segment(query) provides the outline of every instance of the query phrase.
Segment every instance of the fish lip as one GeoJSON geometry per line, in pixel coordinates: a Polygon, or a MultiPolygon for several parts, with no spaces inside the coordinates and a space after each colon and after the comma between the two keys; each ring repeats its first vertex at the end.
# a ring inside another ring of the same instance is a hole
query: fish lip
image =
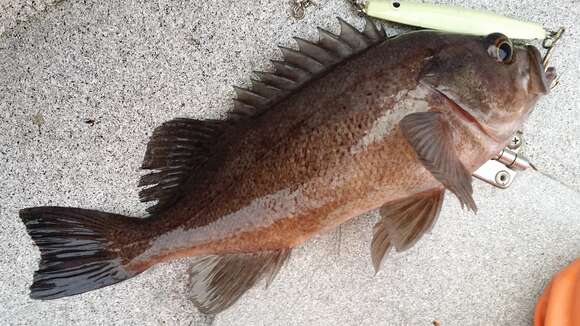
{"type": "Polygon", "coordinates": [[[530,71],[530,75],[532,76],[532,80],[529,87],[531,91],[540,94],[548,94],[550,91],[550,84],[551,84],[546,75],[546,70],[544,66],[543,61],[541,54],[537,48],[531,45],[526,46],[529,61],[530,71]]]}
{"type": "Polygon", "coordinates": [[[464,119],[475,124],[478,129],[484,134],[497,142],[497,137],[494,136],[472,113],[465,107],[453,99],[453,97],[443,90],[436,86],[423,80],[420,83],[436,94],[442,96],[450,105],[453,110],[464,119]]]}

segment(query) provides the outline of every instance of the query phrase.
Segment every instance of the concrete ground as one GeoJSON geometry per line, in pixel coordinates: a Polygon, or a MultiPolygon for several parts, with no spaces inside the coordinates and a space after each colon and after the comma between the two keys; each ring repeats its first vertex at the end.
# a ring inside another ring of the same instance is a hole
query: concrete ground
{"type": "MultiPolygon", "coordinates": [[[[17,23],[4,19],[0,40],[0,325],[207,325],[213,321],[198,314],[189,301],[186,286],[188,260],[164,264],[121,284],[75,297],[46,302],[29,300],[28,290],[39,256],[17,215],[19,208],[41,205],[79,206],[143,217],[145,208],[137,200],[139,168],[148,138],[157,125],[174,117],[219,118],[231,107],[232,85],[246,84],[252,70],[268,69],[268,59],[278,55],[275,44],[290,44],[292,35],[315,38],[317,25],[337,31],[336,15],[362,26],[343,0],[320,0],[301,22],[289,18],[287,0],[191,1],[68,1],[45,7],[17,23]]],[[[527,154],[550,178],[534,172],[523,173],[509,190],[502,191],[476,181],[474,194],[480,209],[478,216],[461,211],[455,198],[448,200],[432,233],[406,253],[389,255],[380,274],[374,275],[370,261],[369,244],[376,213],[365,215],[343,226],[341,231],[319,236],[294,251],[290,261],[267,291],[260,287],[250,291],[234,307],[213,319],[214,325],[428,325],[437,319],[443,325],[530,325],[536,299],[551,275],[580,255],[580,109],[580,35],[578,31],[580,4],[573,0],[538,1],[534,0],[439,1],[492,10],[552,27],[565,26],[569,29],[552,62],[562,75],[561,85],[540,103],[526,126],[527,154]]],[[[18,6],[29,1],[3,0],[0,17],[14,17],[18,6]]]]}

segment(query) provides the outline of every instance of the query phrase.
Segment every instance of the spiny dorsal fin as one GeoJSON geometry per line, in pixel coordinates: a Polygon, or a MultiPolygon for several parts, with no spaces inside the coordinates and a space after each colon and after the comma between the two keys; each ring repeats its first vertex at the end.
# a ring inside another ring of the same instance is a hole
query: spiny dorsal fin
{"type": "Polygon", "coordinates": [[[141,168],[155,171],[140,177],[139,187],[151,186],[140,191],[139,195],[142,202],[159,201],[154,205],[148,208],[147,212],[156,213],[173,204],[181,195],[183,185],[192,174],[193,169],[206,161],[210,154],[210,149],[221,133],[225,121],[209,120],[202,121],[192,119],[178,118],[167,122],[156,128],[148,144],[144,160],[141,168]]]}
{"type": "Polygon", "coordinates": [[[290,250],[271,251],[242,254],[234,254],[219,256],[203,256],[193,263],[190,272],[190,282],[191,298],[195,305],[202,313],[209,314],[219,313],[232,305],[248,290],[262,279],[266,279],[266,284],[269,285],[289,257],[290,250]]]}
{"type": "Polygon", "coordinates": [[[272,61],[275,68],[275,73],[259,72],[254,72],[260,79],[249,89],[236,88],[237,95],[236,104],[233,110],[229,113],[230,117],[237,119],[251,117],[267,110],[286,97],[310,81],[319,77],[328,71],[337,64],[344,61],[353,56],[364,51],[386,39],[385,30],[377,28],[370,19],[366,17],[366,25],[363,31],[359,31],[342,19],[338,18],[341,28],[340,34],[336,35],[323,29],[319,28],[319,41],[315,43],[299,38],[294,38],[298,46],[298,50],[280,46],[284,61],[272,61]],[[273,87],[266,91],[265,87],[273,87]]]}

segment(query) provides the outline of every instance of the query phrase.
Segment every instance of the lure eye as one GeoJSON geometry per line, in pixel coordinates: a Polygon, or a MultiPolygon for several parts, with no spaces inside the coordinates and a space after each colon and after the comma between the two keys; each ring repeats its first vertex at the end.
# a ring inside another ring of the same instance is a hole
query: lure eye
{"type": "Polygon", "coordinates": [[[489,43],[488,54],[493,58],[499,63],[509,64],[513,62],[513,46],[510,40],[503,34],[496,33],[488,36],[487,39],[489,43]]]}

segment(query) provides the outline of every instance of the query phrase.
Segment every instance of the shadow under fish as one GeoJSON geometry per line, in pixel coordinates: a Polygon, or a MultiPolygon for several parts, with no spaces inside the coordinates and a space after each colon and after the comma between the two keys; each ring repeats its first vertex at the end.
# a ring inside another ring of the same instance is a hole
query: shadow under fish
{"type": "Polygon", "coordinates": [[[374,268],[378,271],[384,256],[392,247],[399,251],[409,249],[436,221],[447,189],[456,196],[464,207],[477,211],[472,194],[472,173],[506,146],[541,96],[548,93],[553,74],[546,75],[539,51],[531,46],[515,46],[501,33],[482,37],[427,31],[416,31],[389,38],[369,20],[361,33],[342,19],[340,36],[321,29],[318,43],[296,38],[299,49],[281,48],[285,60],[273,62],[276,72],[258,72],[251,89],[237,88],[236,105],[225,120],[196,120],[183,118],[168,121],[154,131],[141,168],[152,171],[140,179],[142,202],[157,202],[147,210],[152,214],[146,220],[81,208],[39,207],[20,210],[20,216],[42,256],[30,290],[32,299],[54,299],[90,291],[131,278],[159,263],[185,256],[197,256],[191,271],[191,289],[195,304],[203,313],[214,314],[226,309],[260,280],[270,283],[290,256],[290,250],[316,234],[328,231],[365,212],[380,208],[381,220],[375,225],[371,251],[374,268]]]}

